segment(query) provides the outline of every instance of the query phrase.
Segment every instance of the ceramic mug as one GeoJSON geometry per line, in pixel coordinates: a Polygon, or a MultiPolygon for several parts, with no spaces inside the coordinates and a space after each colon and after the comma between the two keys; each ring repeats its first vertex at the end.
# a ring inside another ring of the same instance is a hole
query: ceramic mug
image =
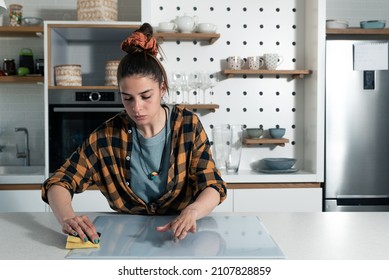
{"type": "Polygon", "coordinates": [[[199,23],[197,26],[197,31],[201,33],[212,33],[216,32],[217,26],[215,24],[209,23],[199,23]]]}
{"type": "Polygon", "coordinates": [[[276,53],[268,53],[264,54],[264,59],[265,67],[270,70],[275,70],[283,61],[283,57],[281,56],[276,53]]]}
{"type": "Polygon", "coordinates": [[[244,61],[241,57],[237,56],[229,56],[227,60],[229,69],[233,69],[236,70],[241,69],[244,63],[244,61]]]}
{"type": "Polygon", "coordinates": [[[261,68],[264,64],[264,60],[263,57],[259,56],[252,56],[247,58],[248,64],[249,69],[253,70],[257,70],[261,68]]]}
{"type": "Polygon", "coordinates": [[[176,30],[177,28],[177,27],[176,23],[172,22],[160,22],[158,25],[158,30],[164,32],[172,32],[176,30]]]}

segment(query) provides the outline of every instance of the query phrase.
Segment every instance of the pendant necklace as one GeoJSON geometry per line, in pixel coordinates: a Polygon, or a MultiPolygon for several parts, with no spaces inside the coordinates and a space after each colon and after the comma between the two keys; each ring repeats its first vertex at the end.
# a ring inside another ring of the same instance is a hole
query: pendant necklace
{"type": "Polygon", "coordinates": [[[152,171],[150,172],[146,164],[144,157],[141,143],[139,137],[137,129],[135,124],[135,130],[136,136],[140,151],[140,161],[141,167],[144,172],[147,176],[149,180],[153,180],[156,179],[162,170],[163,160],[164,155],[167,144],[167,133],[168,135],[167,126],[168,119],[167,110],[163,108],[165,112],[165,118],[166,116],[165,125],[165,139],[161,157],[160,164],[158,171],[152,171]]]}

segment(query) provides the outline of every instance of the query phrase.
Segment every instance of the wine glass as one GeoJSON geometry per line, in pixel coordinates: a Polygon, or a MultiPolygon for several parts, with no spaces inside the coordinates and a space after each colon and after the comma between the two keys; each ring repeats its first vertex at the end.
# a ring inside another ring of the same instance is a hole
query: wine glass
{"type": "Polygon", "coordinates": [[[216,75],[212,74],[209,77],[210,82],[209,86],[210,90],[210,104],[214,103],[213,102],[213,98],[214,92],[213,88],[217,85],[218,81],[216,75]]]}
{"type": "Polygon", "coordinates": [[[201,82],[200,76],[200,72],[193,72],[189,73],[189,83],[191,86],[191,88],[195,90],[194,95],[195,93],[195,103],[200,103],[198,99],[199,99],[200,90],[201,82]]]}
{"type": "Polygon", "coordinates": [[[177,93],[180,89],[182,85],[182,73],[178,72],[173,72],[171,76],[170,86],[172,90],[171,95],[170,97],[169,95],[169,103],[177,104],[177,93]]]}
{"type": "Polygon", "coordinates": [[[182,84],[183,96],[182,103],[186,104],[190,103],[190,91],[192,88],[191,79],[190,74],[186,73],[183,73],[182,76],[182,84]]]}
{"type": "MultiPolygon", "coordinates": [[[[203,91],[202,98],[202,103],[205,104],[206,102],[206,90],[210,88],[211,83],[210,74],[206,72],[201,72],[199,76],[199,85],[202,91],[203,91]]],[[[197,103],[201,103],[199,99],[201,98],[199,98],[197,103]]]]}

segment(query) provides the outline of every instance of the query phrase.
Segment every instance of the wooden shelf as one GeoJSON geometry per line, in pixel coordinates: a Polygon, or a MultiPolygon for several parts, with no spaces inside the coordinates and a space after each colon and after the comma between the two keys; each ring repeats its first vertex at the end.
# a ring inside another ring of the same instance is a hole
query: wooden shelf
{"type": "Polygon", "coordinates": [[[38,36],[39,37],[43,35],[43,26],[0,26],[0,36],[5,37],[34,37],[38,36]]]}
{"type": "Polygon", "coordinates": [[[226,69],[222,72],[229,78],[233,77],[235,75],[291,75],[293,79],[299,78],[303,78],[307,75],[309,75],[313,72],[310,70],[268,70],[264,69],[256,70],[244,69],[236,70],[230,69],[226,69]]]}
{"type": "Polygon", "coordinates": [[[11,76],[0,76],[0,83],[36,83],[43,84],[44,81],[44,77],[42,76],[21,76],[13,75],[11,76]]]}
{"type": "Polygon", "coordinates": [[[345,28],[343,29],[326,29],[326,34],[329,35],[389,35],[389,28],[376,29],[372,29],[352,28],[345,28]]]}
{"type": "Polygon", "coordinates": [[[215,104],[181,104],[177,106],[179,107],[186,108],[190,110],[196,109],[201,110],[208,110],[212,112],[216,112],[214,111],[219,108],[219,105],[215,104]]]}
{"type": "Polygon", "coordinates": [[[165,32],[157,32],[153,34],[159,43],[163,43],[165,41],[191,41],[195,40],[200,41],[207,41],[210,43],[208,44],[213,44],[216,40],[220,38],[220,34],[218,33],[185,33],[173,32],[169,33],[165,32]]]}
{"type": "Polygon", "coordinates": [[[246,145],[274,145],[285,146],[286,143],[289,143],[289,139],[283,138],[276,139],[274,138],[259,138],[257,139],[247,138],[243,140],[243,143],[246,145]]]}

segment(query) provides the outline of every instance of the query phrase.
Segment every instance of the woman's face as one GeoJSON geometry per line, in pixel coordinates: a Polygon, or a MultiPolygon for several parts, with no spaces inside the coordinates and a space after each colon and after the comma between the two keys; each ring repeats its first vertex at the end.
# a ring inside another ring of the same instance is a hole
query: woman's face
{"type": "Polygon", "coordinates": [[[166,91],[164,87],[160,87],[158,83],[150,77],[138,76],[130,76],[122,79],[119,84],[119,89],[120,87],[122,101],[126,111],[130,118],[139,126],[149,125],[155,123],[159,118],[161,110],[161,99],[166,91]]]}

